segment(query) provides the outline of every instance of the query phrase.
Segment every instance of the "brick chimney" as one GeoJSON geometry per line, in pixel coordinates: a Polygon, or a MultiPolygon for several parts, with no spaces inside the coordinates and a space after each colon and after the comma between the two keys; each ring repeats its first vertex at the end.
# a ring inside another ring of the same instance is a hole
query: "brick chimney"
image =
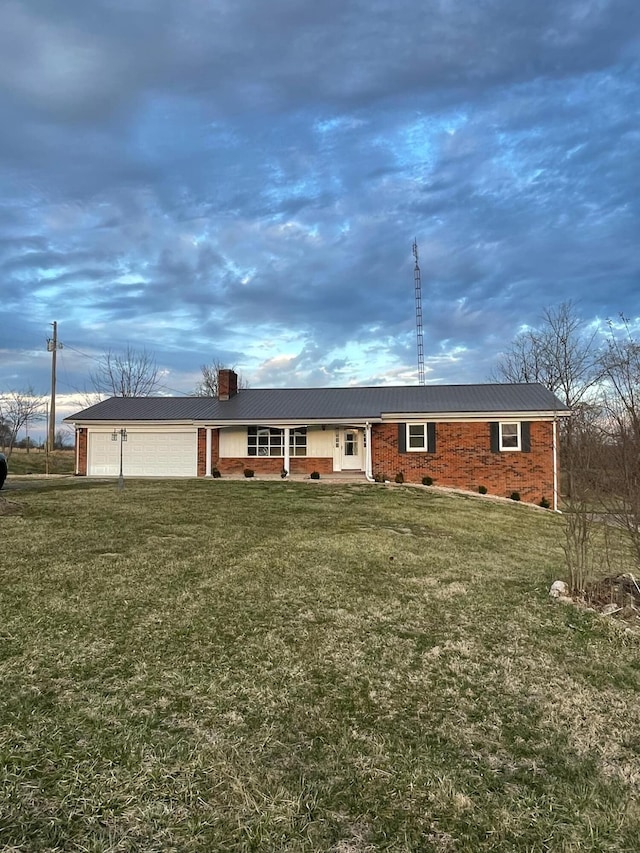
{"type": "Polygon", "coordinates": [[[234,370],[228,369],[220,369],[218,372],[218,398],[220,401],[224,401],[228,400],[238,392],[238,377],[234,370]]]}

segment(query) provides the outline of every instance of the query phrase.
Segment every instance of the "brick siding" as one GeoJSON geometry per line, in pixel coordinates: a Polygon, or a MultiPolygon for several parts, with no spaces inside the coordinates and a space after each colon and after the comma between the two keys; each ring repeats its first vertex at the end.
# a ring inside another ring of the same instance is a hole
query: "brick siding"
{"type": "MultiPolygon", "coordinates": [[[[230,458],[220,458],[212,462],[212,466],[217,467],[221,474],[242,474],[245,468],[251,469],[257,474],[280,474],[284,465],[284,458],[280,457],[258,457],[230,458]]],[[[309,474],[316,470],[322,474],[333,473],[333,461],[331,457],[290,457],[290,474],[309,474]]]]}
{"type": "Polygon", "coordinates": [[[522,500],[538,503],[544,495],[550,501],[553,496],[553,426],[551,422],[532,422],[530,426],[531,448],[529,452],[491,452],[490,423],[436,423],[436,452],[398,452],[398,424],[382,424],[372,426],[372,467],[374,477],[382,475],[391,480],[401,471],[406,482],[420,482],[424,476],[432,477],[435,484],[476,491],[480,485],[485,486],[490,494],[508,497],[515,491],[519,492],[522,500]]]}
{"type": "Polygon", "coordinates": [[[197,477],[204,477],[206,474],[206,436],[207,430],[204,428],[199,428],[197,436],[197,477]]]}
{"type": "Polygon", "coordinates": [[[257,474],[281,474],[284,459],[276,457],[235,457],[233,458],[220,458],[215,464],[222,475],[227,474],[242,474],[245,469],[251,469],[257,474]]]}
{"type": "Polygon", "coordinates": [[[222,401],[228,400],[237,393],[238,378],[236,373],[232,370],[228,369],[222,369],[218,371],[218,399],[222,401]]]}
{"type": "Polygon", "coordinates": [[[309,474],[316,471],[322,474],[329,474],[333,472],[333,457],[290,457],[290,473],[295,474],[309,474]]]}
{"type": "Polygon", "coordinates": [[[87,476],[87,463],[88,441],[88,433],[87,428],[78,428],[76,433],[78,468],[77,474],[84,476],[87,476]]]}

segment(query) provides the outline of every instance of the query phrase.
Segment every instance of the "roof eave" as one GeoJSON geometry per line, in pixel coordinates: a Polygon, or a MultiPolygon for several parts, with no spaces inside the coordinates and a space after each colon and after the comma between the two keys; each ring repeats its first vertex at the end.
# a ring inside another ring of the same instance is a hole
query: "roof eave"
{"type": "Polygon", "coordinates": [[[63,422],[67,422],[74,426],[105,426],[112,427],[121,425],[126,423],[129,426],[146,426],[160,424],[168,425],[187,426],[204,425],[204,420],[168,418],[159,418],[139,419],[124,418],[78,419],[71,416],[63,419],[63,422]]]}
{"type": "Polygon", "coordinates": [[[567,417],[571,415],[570,410],[512,410],[492,411],[451,412],[386,412],[382,414],[381,421],[418,420],[445,421],[480,421],[512,419],[519,420],[550,420],[560,417],[567,417]]]}
{"type": "Polygon", "coordinates": [[[336,426],[348,424],[363,426],[369,423],[381,422],[381,418],[377,416],[358,416],[354,417],[346,415],[341,417],[323,418],[316,417],[308,418],[288,418],[284,417],[232,419],[212,419],[206,421],[206,425],[212,427],[263,426],[270,426],[277,427],[311,425],[316,426],[336,426]]]}

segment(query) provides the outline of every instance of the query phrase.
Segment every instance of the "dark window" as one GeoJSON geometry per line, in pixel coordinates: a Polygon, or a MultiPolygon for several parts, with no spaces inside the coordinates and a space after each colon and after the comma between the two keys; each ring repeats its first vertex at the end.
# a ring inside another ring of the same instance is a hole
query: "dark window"
{"type": "Polygon", "coordinates": [[[307,456],[307,432],[306,428],[290,429],[289,439],[290,455],[293,456],[307,456]]]}
{"type": "Polygon", "coordinates": [[[248,427],[248,456],[283,456],[283,429],[263,427],[248,427]]]}

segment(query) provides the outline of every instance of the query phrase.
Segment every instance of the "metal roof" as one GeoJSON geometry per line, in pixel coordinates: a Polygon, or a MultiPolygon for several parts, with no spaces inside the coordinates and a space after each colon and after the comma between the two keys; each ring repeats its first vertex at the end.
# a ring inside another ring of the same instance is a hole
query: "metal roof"
{"type": "Polygon", "coordinates": [[[548,390],[539,384],[495,384],[356,387],[340,388],[243,389],[226,402],[210,397],[112,397],[66,418],[69,422],[194,422],[243,422],[349,420],[381,420],[386,415],[465,415],[530,413],[567,415],[569,409],[548,390]]]}

